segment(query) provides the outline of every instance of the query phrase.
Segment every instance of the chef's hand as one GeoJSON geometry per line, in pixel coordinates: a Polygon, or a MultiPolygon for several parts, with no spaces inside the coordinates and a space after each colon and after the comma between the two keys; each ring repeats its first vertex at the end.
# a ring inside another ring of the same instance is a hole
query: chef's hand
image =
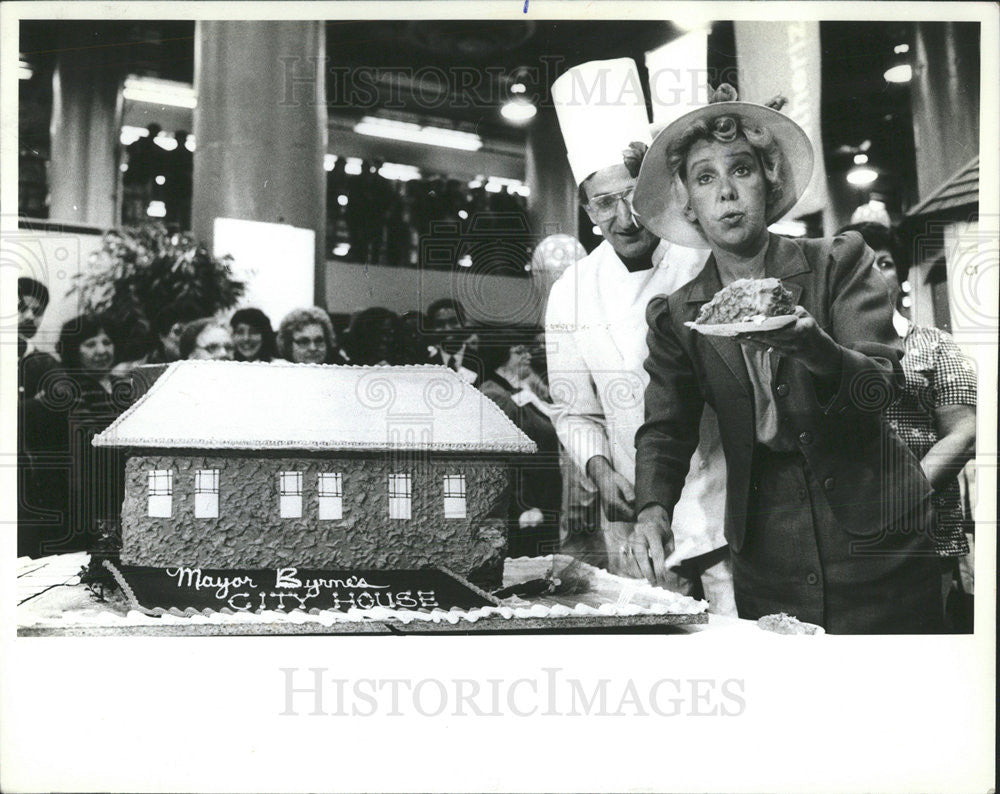
{"type": "Polygon", "coordinates": [[[640,513],[633,530],[628,539],[629,555],[628,565],[632,566],[634,575],[644,576],[650,584],[664,586],[668,583],[665,561],[674,550],[674,540],[669,517],[665,508],[658,504],[647,505],[640,513]]]}
{"type": "Polygon", "coordinates": [[[595,455],[586,463],[587,474],[597,487],[603,511],[607,519],[614,522],[630,522],[634,520],[633,504],[634,500],[634,491],[628,480],[616,471],[606,457],[599,455],[595,455]]]}
{"type": "Polygon", "coordinates": [[[796,306],[794,312],[796,319],[794,323],[779,329],[738,334],[736,338],[741,344],[764,349],[772,349],[784,356],[798,360],[815,375],[822,377],[832,377],[839,374],[841,363],[841,351],[839,345],[824,331],[810,314],[801,306],[796,306]]]}

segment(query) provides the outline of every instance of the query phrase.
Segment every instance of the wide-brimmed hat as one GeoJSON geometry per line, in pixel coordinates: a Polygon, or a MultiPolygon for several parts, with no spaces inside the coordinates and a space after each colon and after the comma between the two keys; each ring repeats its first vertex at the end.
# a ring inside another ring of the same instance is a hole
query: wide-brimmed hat
{"type": "Polygon", "coordinates": [[[722,116],[738,117],[742,128],[770,130],[781,153],[778,172],[782,187],[781,196],[768,211],[765,222],[771,224],[786,214],[806,190],[812,173],[814,158],[812,145],[804,130],[788,116],[766,105],[735,100],[735,91],[728,86],[720,86],[710,104],[692,111],[672,122],[655,137],[643,160],[634,194],[633,205],[644,226],[659,237],[673,243],[694,248],[708,248],[709,244],[698,225],[688,220],[683,212],[688,200],[687,191],[678,174],[673,171],[668,160],[668,154],[673,146],[695,123],[703,121],[710,124],[722,116]]]}

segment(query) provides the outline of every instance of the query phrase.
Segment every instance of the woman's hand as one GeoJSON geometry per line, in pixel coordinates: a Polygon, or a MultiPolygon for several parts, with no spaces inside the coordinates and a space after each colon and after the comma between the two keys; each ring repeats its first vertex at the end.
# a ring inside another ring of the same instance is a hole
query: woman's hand
{"type": "Polygon", "coordinates": [[[742,333],[735,338],[742,344],[776,351],[782,355],[798,360],[814,374],[820,377],[828,378],[839,375],[841,364],[841,353],[839,345],[824,331],[810,314],[801,306],[795,306],[794,313],[796,317],[795,322],[777,330],[742,333]]]}
{"type": "Polygon", "coordinates": [[[664,585],[668,583],[667,570],[664,563],[674,550],[674,539],[667,510],[661,505],[654,504],[646,506],[640,513],[633,530],[628,539],[627,559],[633,573],[645,577],[651,585],[664,585]]]}

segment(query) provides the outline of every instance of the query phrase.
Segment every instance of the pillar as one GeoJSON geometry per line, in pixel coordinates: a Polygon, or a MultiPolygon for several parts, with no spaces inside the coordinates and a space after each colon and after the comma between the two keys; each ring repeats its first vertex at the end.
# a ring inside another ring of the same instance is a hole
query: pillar
{"type": "Polygon", "coordinates": [[[49,217],[53,220],[95,225],[106,229],[117,225],[116,210],[118,178],[117,148],[120,131],[120,90],[123,78],[121,59],[115,47],[93,47],[100,23],[82,23],[66,27],[60,38],[61,45],[53,75],[53,103],[50,127],[49,217]]]}
{"type": "Polygon", "coordinates": [[[325,93],[325,27],[321,21],[198,21],[195,38],[195,86],[199,101],[194,113],[195,151],[191,225],[197,237],[211,249],[214,221],[218,217],[286,224],[315,231],[315,299],[321,306],[325,295],[325,220],[326,184],[323,160],[327,143],[327,113],[325,93]]]}
{"type": "Polygon", "coordinates": [[[562,136],[555,111],[552,107],[542,106],[532,123],[527,136],[526,181],[530,189],[528,208],[532,234],[539,240],[555,233],[569,234],[578,238],[578,207],[577,188],[570,169],[562,136]]]}
{"type": "Polygon", "coordinates": [[[946,22],[916,23],[913,72],[911,92],[919,199],[924,199],[958,171],[979,153],[980,23],[946,22]]]}

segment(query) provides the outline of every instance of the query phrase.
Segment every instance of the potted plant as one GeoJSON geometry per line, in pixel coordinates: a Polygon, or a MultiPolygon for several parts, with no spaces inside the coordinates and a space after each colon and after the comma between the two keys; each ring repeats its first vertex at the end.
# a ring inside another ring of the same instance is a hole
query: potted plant
{"type": "Polygon", "coordinates": [[[85,271],[77,275],[71,292],[79,292],[82,312],[108,314],[118,323],[122,335],[119,359],[126,360],[142,357],[156,342],[153,321],[159,312],[173,306],[195,307],[203,316],[210,316],[235,306],[246,286],[232,275],[231,257],[216,258],[188,232],[174,232],[156,223],[107,231],[101,249],[93,254],[85,271]]]}

